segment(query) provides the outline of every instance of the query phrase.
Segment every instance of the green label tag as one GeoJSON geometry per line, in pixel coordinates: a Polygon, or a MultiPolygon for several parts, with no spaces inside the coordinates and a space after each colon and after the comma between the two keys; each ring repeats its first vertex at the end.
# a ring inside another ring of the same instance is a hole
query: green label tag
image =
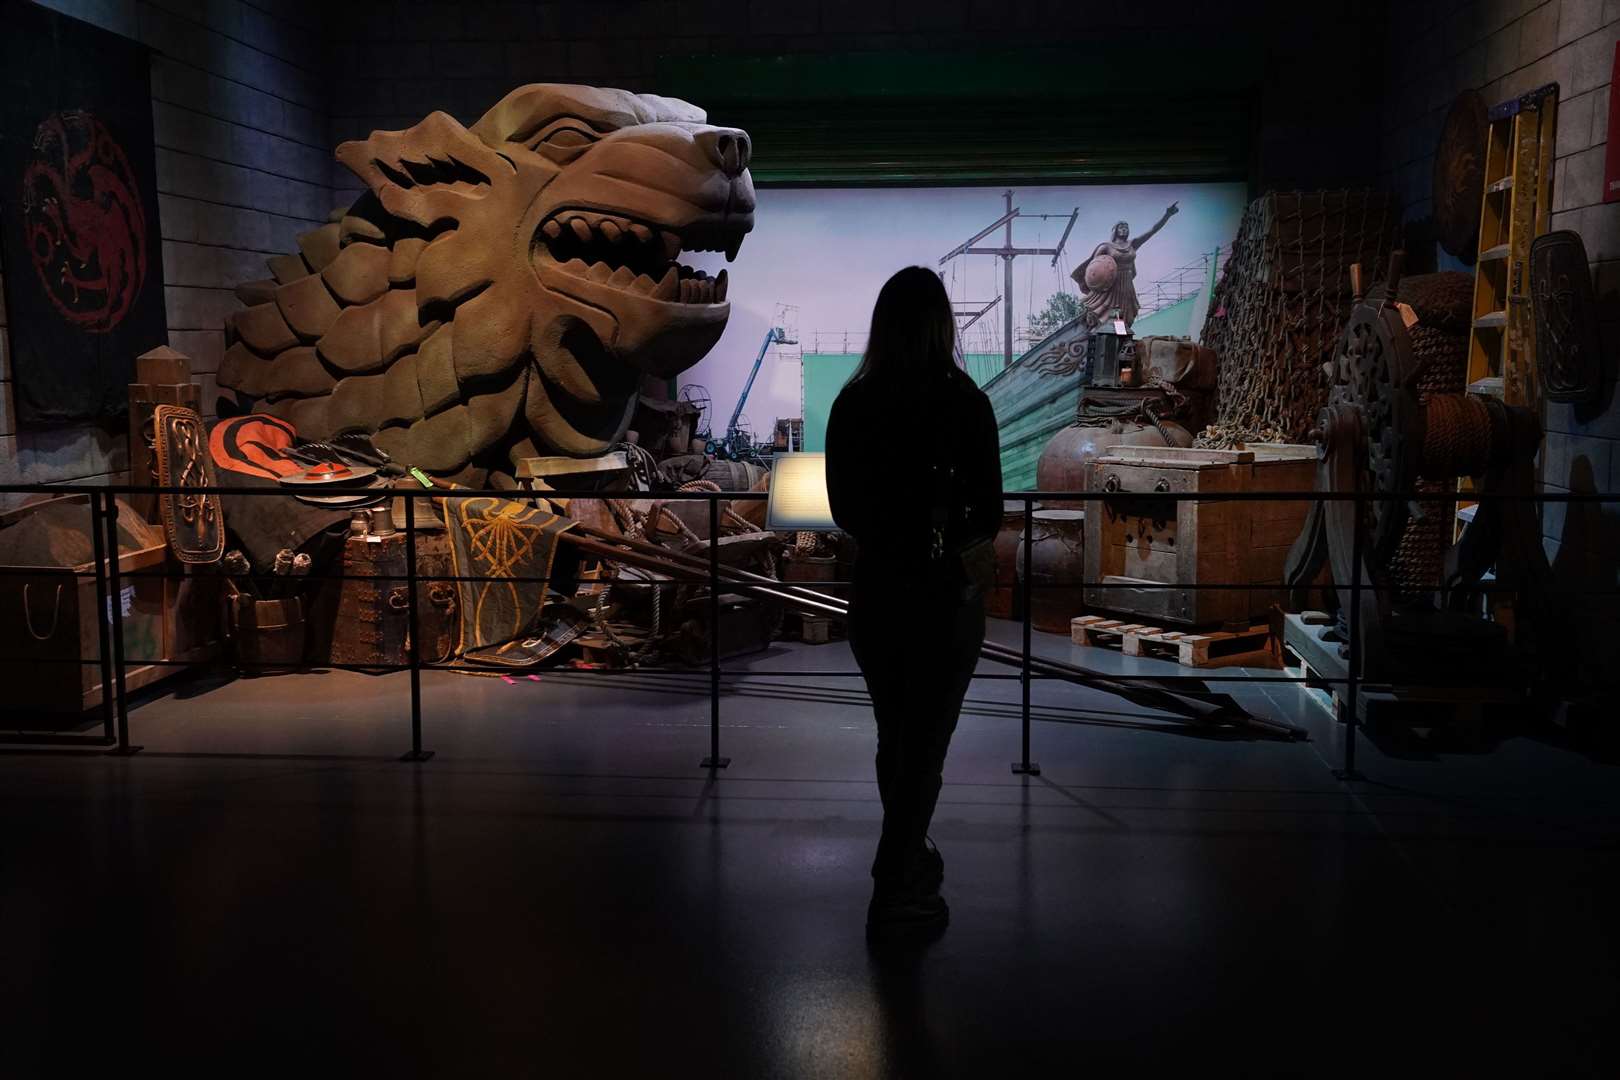
{"type": "Polygon", "coordinates": [[[421,470],[415,466],[409,466],[409,473],[425,488],[431,489],[434,486],[430,478],[421,470]]]}

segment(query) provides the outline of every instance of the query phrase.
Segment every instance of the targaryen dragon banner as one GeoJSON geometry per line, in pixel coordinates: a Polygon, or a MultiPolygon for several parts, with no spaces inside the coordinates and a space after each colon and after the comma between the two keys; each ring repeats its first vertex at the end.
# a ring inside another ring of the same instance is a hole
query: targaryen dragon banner
{"type": "Polygon", "coordinates": [[[0,2],[0,215],[3,219],[3,260],[15,408],[18,424],[55,424],[123,414],[136,355],[166,342],[161,245],[157,212],[148,52],[138,44],[22,0],[0,2]]]}

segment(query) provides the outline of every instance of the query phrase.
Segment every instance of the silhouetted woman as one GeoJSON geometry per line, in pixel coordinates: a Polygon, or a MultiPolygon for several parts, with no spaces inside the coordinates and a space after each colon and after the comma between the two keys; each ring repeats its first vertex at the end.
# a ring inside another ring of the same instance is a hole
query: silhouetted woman
{"type": "Polygon", "coordinates": [[[957,337],[952,305],[938,274],[921,266],[896,272],[877,296],[865,358],[832,406],[826,438],[828,492],[834,519],[858,542],[848,638],[871,695],[878,732],[876,771],[885,818],[872,871],[875,883],[867,924],[872,934],[943,929],[949,914],[939,891],[944,863],[926,836],[941,787],[943,763],[985,634],[983,596],[986,561],[1002,512],[998,434],[990,402],[957,364],[957,337]]]}

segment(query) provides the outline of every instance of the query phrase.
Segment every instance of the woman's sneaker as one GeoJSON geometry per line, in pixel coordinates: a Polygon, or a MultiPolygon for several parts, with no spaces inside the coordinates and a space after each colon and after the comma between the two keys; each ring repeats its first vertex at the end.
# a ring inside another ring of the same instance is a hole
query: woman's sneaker
{"type": "Polygon", "coordinates": [[[882,940],[911,939],[934,936],[942,932],[948,924],[949,910],[943,898],[936,892],[926,892],[913,888],[887,889],[879,885],[869,905],[866,928],[869,938],[882,940]]]}
{"type": "Polygon", "coordinates": [[[924,837],[923,850],[918,858],[917,871],[921,887],[929,892],[938,893],[943,883],[944,867],[942,856],[930,838],[924,837]]]}

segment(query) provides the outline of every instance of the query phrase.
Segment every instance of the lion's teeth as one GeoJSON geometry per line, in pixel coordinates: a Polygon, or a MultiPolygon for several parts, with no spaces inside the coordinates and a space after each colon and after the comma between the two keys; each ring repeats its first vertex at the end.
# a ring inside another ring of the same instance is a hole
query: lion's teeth
{"type": "Polygon", "coordinates": [[[726,260],[729,262],[735,260],[742,244],[743,239],[740,234],[727,241],[725,248],[726,260]]]}
{"type": "Polygon", "coordinates": [[[588,222],[582,217],[574,217],[569,223],[573,231],[578,239],[583,242],[589,242],[592,238],[592,230],[588,222]]]}
{"type": "Polygon", "coordinates": [[[660,236],[666,258],[673,260],[679,255],[682,249],[682,241],[678,235],[667,231],[661,231],[660,236]]]}
{"type": "Polygon", "coordinates": [[[715,302],[721,302],[726,299],[728,291],[728,274],[725,269],[721,269],[715,279],[713,298],[715,302]]]}
{"type": "Polygon", "coordinates": [[[668,301],[675,300],[679,292],[679,275],[677,267],[671,266],[653,288],[651,295],[655,298],[668,301]]]}
{"type": "Polygon", "coordinates": [[[687,279],[680,282],[680,292],[679,297],[682,303],[691,303],[695,301],[696,283],[693,279],[687,279]]]}
{"type": "Polygon", "coordinates": [[[634,272],[627,267],[621,267],[612,273],[609,279],[610,283],[622,287],[628,285],[634,280],[635,276],[634,272]]]}
{"type": "Polygon", "coordinates": [[[653,237],[652,229],[640,223],[631,223],[628,227],[630,233],[634,236],[636,240],[643,243],[647,243],[651,241],[653,237]]]}
{"type": "Polygon", "coordinates": [[[602,282],[606,281],[610,278],[612,271],[606,263],[599,262],[590,265],[586,275],[592,280],[602,282]]]}
{"type": "Polygon", "coordinates": [[[609,242],[616,243],[620,242],[624,238],[624,234],[618,224],[611,220],[603,220],[598,227],[602,234],[609,242]]]}
{"type": "Polygon", "coordinates": [[[631,286],[633,290],[642,293],[651,294],[656,283],[648,275],[642,274],[637,274],[631,286]]]}
{"type": "Polygon", "coordinates": [[[583,276],[587,274],[587,264],[581,258],[575,258],[568,260],[564,265],[564,269],[572,273],[583,276]]]}
{"type": "Polygon", "coordinates": [[[551,219],[544,223],[542,230],[546,237],[554,240],[560,238],[562,231],[562,226],[557,220],[551,219]]]}

